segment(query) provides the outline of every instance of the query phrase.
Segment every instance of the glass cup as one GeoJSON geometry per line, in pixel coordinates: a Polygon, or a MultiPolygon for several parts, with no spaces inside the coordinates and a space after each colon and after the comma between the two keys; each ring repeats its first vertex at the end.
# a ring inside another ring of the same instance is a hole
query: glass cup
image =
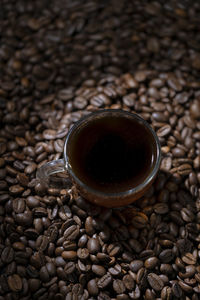
{"type": "Polygon", "coordinates": [[[143,196],[155,179],[159,169],[161,158],[161,150],[159,140],[156,134],[150,125],[146,121],[136,114],[120,110],[109,109],[105,110],[101,110],[93,112],[82,118],[72,126],[68,133],[64,145],[64,158],[46,163],[39,168],[37,172],[37,177],[41,183],[47,185],[45,186],[50,187],[50,181],[51,175],[62,172],[68,173],[69,177],[80,193],[83,197],[94,204],[106,207],[118,207],[125,206],[133,202],[143,196]],[[90,126],[100,119],[109,117],[112,121],[112,117],[122,117],[128,119],[133,120],[143,126],[148,134],[149,134],[155,146],[154,149],[154,155],[152,152],[152,166],[144,180],[135,186],[130,187],[126,190],[117,192],[115,189],[105,192],[96,188],[92,187],[81,179],[75,170],[71,161],[72,155],[72,147],[73,139],[79,131],[90,124],[90,126]]]}

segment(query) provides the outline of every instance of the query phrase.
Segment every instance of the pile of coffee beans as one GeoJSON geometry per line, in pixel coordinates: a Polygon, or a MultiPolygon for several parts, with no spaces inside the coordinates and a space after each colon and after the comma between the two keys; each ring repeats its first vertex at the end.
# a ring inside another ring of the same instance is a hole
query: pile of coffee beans
{"type": "Polygon", "coordinates": [[[200,42],[199,35],[200,17],[200,3],[195,1],[95,0],[84,1],[78,0],[51,0],[19,1],[2,0],[0,14],[1,41],[0,50],[0,300],[54,299],[125,300],[131,299],[162,300],[175,299],[200,300],[200,103],[200,42]],[[161,170],[154,184],[144,197],[129,207],[117,209],[105,209],[90,204],[78,194],[74,186],[68,181],[65,188],[44,188],[35,178],[37,168],[50,160],[62,158],[64,140],[70,127],[84,115],[101,108],[115,108],[136,112],[151,124],[160,139],[162,150],[161,170]]]}

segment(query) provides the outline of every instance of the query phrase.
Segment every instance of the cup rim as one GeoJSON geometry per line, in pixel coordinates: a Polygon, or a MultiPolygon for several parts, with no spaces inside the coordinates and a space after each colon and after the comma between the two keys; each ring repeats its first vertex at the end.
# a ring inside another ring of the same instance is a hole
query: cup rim
{"type": "Polygon", "coordinates": [[[92,112],[81,118],[72,126],[67,135],[65,140],[64,147],[64,160],[66,169],[77,184],[82,188],[86,190],[90,193],[101,197],[103,196],[108,198],[119,197],[129,196],[133,194],[137,193],[144,188],[153,180],[159,169],[160,164],[161,160],[161,148],[160,143],[158,137],[152,127],[148,123],[148,122],[138,115],[138,114],[123,110],[117,109],[103,109],[96,111],[92,112]],[[72,134],[81,124],[85,123],[85,121],[90,119],[96,116],[104,114],[110,114],[115,113],[127,115],[134,118],[148,128],[152,134],[155,140],[156,144],[156,152],[157,156],[153,167],[149,175],[145,179],[144,181],[135,187],[121,192],[103,192],[93,188],[81,181],[76,175],[73,171],[73,167],[70,164],[69,159],[67,153],[67,147],[69,139],[72,134]]]}

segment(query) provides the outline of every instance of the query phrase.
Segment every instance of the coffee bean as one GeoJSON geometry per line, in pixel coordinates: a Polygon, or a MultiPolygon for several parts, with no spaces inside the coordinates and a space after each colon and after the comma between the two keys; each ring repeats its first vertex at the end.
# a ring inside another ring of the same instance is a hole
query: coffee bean
{"type": "Polygon", "coordinates": [[[86,233],[89,235],[93,235],[95,232],[95,230],[93,226],[93,220],[91,216],[89,216],[86,218],[85,225],[86,233]]]}
{"type": "Polygon", "coordinates": [[[129,294],[130,298],[133,299],[139,299],[141,295],[141,293],[138,285],[137,284],[135,290],[130,293],[129,294]]]}
{"type": "MultiPolygon", "coordinates": [[[[75,242],[69,241],[64,241],[63,246],[64,249],[68,251],[69,250],[76,250],[77,247],[75,242]]],[[[61,239],[61,244],[63,241],[61,237],[61,239]]]]}
{"type": "Polygon", "coordinates": [[[34,215],[34,216],[39,217],[46,217],[47,216],[47,212],[45,208],[41,207],[37,207],[39,208],[35,208],[33,209],[34,215]]]}
{"type": "Polygon", "coordinates": [[[157,258],[158,257],[152,257],[148,258],[146,261],[145,259],[144,266],[148,269],[153,269],[158,265],[159,261],[157,258]]]}
{"type": "Polygon", "coordinates": [[[10,186],[9,190],[11,194],[16,195],[21,194],[24,190],[24,188],[22,186],[18,185],[12,185],[14,186],[10,186]]]}
{"type": "Polygon", "coordinates": [[[180,239],[177,241],[177,245],[181,254],[188,253],[186,252],[191,252],[192,248],[192,243],[189,241],[191,240],[189,240],[185,238],[186,239],[180,239]]]}
{"type": "Polygon", "coordinates": [[[18,182],[23,186],[26,187],[28,185],[29,181],[28,177],[24,174],[22,173],[18,173],[17,178],[18,182]]]}
{"type": "Polygon", "coordinates": [[[77,255],[76,251],[63,251],[62,254],[61,254],[64,259],[69,260],[75,260],[77,256],[77,255]]]}
{"type": "Polygon", "coordinates": [[[75,225],[73,225],[71,226],[65,230],[64,235],[65,238],[72,241],[76,239],[79,234],[79,227],[75,225]]]}
{"type": "Polygon", "coordinates": [[[104,253],[99,253],[101,252],[97,253],[97,259],[102,262],[105,263],[109,263],[111,259],[110,256],[104,253]]]}
{"type": "Polygon", "coordinates": [[[149,273],[147,277],[147,279],[151,287],[156,291],[161,291],[164,285],[163,281],[160,278],[157,274],[153,273],[149,273]]]}
{"type": "Polygon", "coordinates": [[[174,284],[173,282],[172,288],[172,292],[175,297],[180,298],[181,298],[183,293],[182,294],[182,290],[180,286],[176,281],[174,284]]]}
{"type": "Polygon", "coordinates": [[[156,297],[154,290],[147,289],[145,292],[145,298],[148,300],[155,299],[156,297]]]}
{"type": "Polygon", "coordinates": [[[197,100],[193,100],[195,101],[191,102],[190,107],[190,113],[193,118],[198,119],[200,115],[200,108],[199,101],[197,100]]]}
{"type": "Polygon", "coordinates": [[[7,264],[11,262],[12,262],[12,261],[14,258],[14,252],[13,248],[12,248],[8,246],[4,248],[1,254],[1,258],[2,262],[7,263],[7,264]]]}
{"type": "Polygon", "coordinates": [[[182,165],[177,168],[178,173],[181,175],[186,176],[184,175],[189,175],[190,174],[192,169],[191,167],[192,166],[188,164],[184,164],[182,165]]]}
{"type": "Polygon", "coordinates": [[[76,107],[78,109],[84,109],[85,108],[87,104],[87,100],[85,98],[78,96],[80,97],[76,97],[74,100],[74,107],[76,107]]]}
{"type": "Polygon", "coordinates": [[[29,289],[33,292],[37,291],[39,288],[41,284],[40,280],[38,279],[32,278],[28,280],[29,289]]]}
{"type": "Polygon", "coordinates": [[[113,287],[114,291],[118,294],[123,294],[121,293],[125,292],[125,287],[123,281],[122,281],[119,279],[115,279],[113,282],[113,287]]]}
{"type": "Polygon", "coordinates": [[[7,149],[6,144],[2,143],[0,143],[0,144],[0,153],[1,155],[5,153],[6,151],[6,147],[7,149]]]}
{"type": "Polygon", "coordinates": [[[9,275],[13,275],[11,274],[16,273],[16,262],[13,261],[7,265],[6,268],[6,273],[9,275]]]}
{"type": "Polygon", "coordinates": [[[49,242],[48,237],[40,235],[37,239],[36,242],[36,249],[40,251],[44,251],[47,247],[49,242]]]}
{"type": "MultiPolygon", "coordinates": [[[[59,213],[58,213],[60,218],[65,221],[66,220],[71,217],[71,212],[70,208],[66,205],[64,205],[59,209],[59,213]]],[[[69,235],[69,239],[70,238],[75,238],[76,234],[78,234],[74,227],[73,226],[70,230],[69,228],[66,234],[69,235]],[[71,233],[69,232],[74,231],[74,234],[73,232],[72,237],[70,237],[71,235],[71,233]]]]}
{"type": "Polygon", "coordinates": [[[89,253],[94,254],[98,252],[99,252],[100,248],[100,244],[98,240],[99,239],[94,238],[90,238],[87,243],[87,247],[89,251],[89,253]]]}
{"type": "Polygon", "coordinates": [[[161,299],[164,300],[168,299],[172,299],[172,291],[170,287],[168,286],[166,286],[162,289],[161,294],[161,299]]]}
{"type": "Polygon", "coordinates": [[[103,266],[97,265],[93,264],[95,265],[92,265],[92,270],[97,276],[101,276],[101,277],[105,275],[106,274],[106,270],[103,266]]]}
{"type": "Polygon", "coordinates": [[[167,120],[166,116],[161,112],[153,112],[152,115],[153,120],[157,121],[158,122],[166,122],[167,120]]]}
{"type": "Polygon", "coordinates": [[[16,250],[22,251],[25,250],[25,245],[23,243],[19,242],[14,242],[16,243],[13,243],[12,247],[16,250]]]}
{"type": "Polygon", "coordinates": [[[143,261],[137,260],[135,260],[130,263],[130,267],[131,271],[136,272],[141,268],[143,267],[143,261]]]}
{"type": "Polygon", "coordinates": [[[25,209],[25,203],[24,199],[21,198],[17,198],[13,200],[13,209],[15,213],[23,213],[25,209]]]}
{"type": "Polygon", "coordinates": [[[64,271],[65,269],[66,274],[72,274],[75,270],[75,266],[74,262],[68,262],[65,266],[64,271]]]}
{"type": "Polygon", "coordinates": [[[107,288],[109,284],[110,285],[112,281],[112,276],[108,273],[106,274],[101,278],[98,280],[97,284],[98,288],[103,289],[107,288]]]}
{"type": "Polygon", "coordinates": [[[182,89],[182,87],[177,78],[173,77],[172,77],[170,78],[169,78],[167,82],[169,86],[170,87],[176,91],[181,91],[182,89]]]}
{"type": "Polygon", "coordinates": [[[27,174],[31,174],[36,170],[37,166],[35,163],[30,163],[24,170],[25,173],[27,174]]]}
{"type": "Polygon", "coordinates": [[[60,256],[57,256],[55,259],[55,263],[57,267],[62,267],[66,265],[66,263],[64,259],[60,256]]]}
{"type": "Polygon", "coordinates": [[[196,259],[193,255],[192,253],[187,253],[183,256],[182,257],[183,262],[184,262],[189,265],[193,265],[196,264],[196,259]]]}
{"type": "Polygon", "coordinates": [[[121,273],[122,269],[120,265],[118,264],[114,265],[114,266],[109,268],[108,270],[111,275],[113,276],[117,276],[121,273]]]}
{"type": "Polygon", "coordinates": [[[96,280],[95,279],[91,279],[88,283],[87,285],[88,291],[91,296],[97,296],[99,292],[99,291],[96,280]]]}
{"type": "Polygon", "coordinates": [[[167,204],[163,203],[158,203],[154,205],[154,211],[158,214],[164,214],[168,213],[169,209],[167,204]]]}
{"type": "Polygon", "coordinates": [[[123,102],[126,106],[131,107],[133,107],[135,103],[136,94],[132,93],[131,94],[125,95],[123,98],[123,102]]]}
{"type": "Polygon", "coordinates": [[[187,293],[191,293],[193,290],[193,288],[184,282],[183,281],[179,281],[179,285],[183,291],[187,293]]]}
{"type": "Polygon", "coordinates": [[[125,285],[126,289],[130,290],[130,291],[134,289],[135,285],[135,284],[134,280],[131,275],[128,274],[124,276],[123,279],[124,287],[125,285]]]}
{"type": "Polygon", "coordinates": [[[163,126],[157,131],[158,138],[159,137],[163,137],[167,135],[171,132],[171,126],[167,124],[163,126]]]}
{"type": "Polygon", "coordinates": [[[170,170],[172,165],[172,161],[171,157],[166,157],[162,159],[161,162],[161,168],[160,166],[161,170],[165,171],[169,171],[170,170]]]}
{"type": "Polygon", "coordinates": [[[86,248],[79,248],[77,251],[77,256],[82,260],[86,260],[89,256],[89,250],[86,248]]]}
{"type": "Polygon", "coordinates": [[[26,203],[29,208],[34,208],[38,206],[39,206],[40,202],[39,199],[35,198],[37,197],[30,196],[28,198],[27,196],[26,203]]]}
{"type": "Polygon", "coordinates": [[[140,253],[142,251],[142,247],[141,243],[134,239],[130,239],[129,242],[129,243],[131,247],[136,253],[140,253]]]}
{"type": "Polygon", "coordinates": [[[46,266],[43,266],[40,270],[40,279],[44,282],[48,282],[50,278],[49,274],[47,270],[46,266]]]}
{"type": "Polygon", "coordinates": [[[14,292],[19,292],[22,288],[22,282],[21,278],[18,274],[14,274],[8,277],[8,284],[10,289],[14,292]]]}

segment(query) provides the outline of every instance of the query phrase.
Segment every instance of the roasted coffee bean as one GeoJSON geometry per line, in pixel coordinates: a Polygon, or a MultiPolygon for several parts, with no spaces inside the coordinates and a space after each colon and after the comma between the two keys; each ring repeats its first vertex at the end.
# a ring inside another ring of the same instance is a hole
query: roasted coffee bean
{"type": "Polygon", "coordinates": [[[82,247],[81,248],[85,246],[88,240],[88,238],[86,234],[83,234],[80,238],[78,242],[78,247],[82,247]]]}
{"type": "Polygon", "coordinates": [[[166,286],[162,289],[161,294],[161,299],[164,300],[168,299],[172,299],[172,291],[170,287],[168,286],[166,286]]]}
{"type": "Polygon", "coordinates": [[[25,245],[23,243],[19,242],[14,242],[16,243],[13,243],[12,247],[16,250],[23,251],[25,249],[25,245]]]}
{"type": "Polygon", "coordinates": [[[65,230],[64,235],[65,238],[72,241],[76,239],[79,234],[79,227],[75,225],[73,225],[71,226],[65,230]]]}
{"type": "Polygon", "coordinates": [[[13,275],[11,274],[16,273],[16,262],[12,261],[11,263],[6,266],[6,273],[9,275],[13,275]]]}
{"type": "Polygon", "coordinates": [[[38,207],[40,203],[39,199],[35,198],[37,197],[29,196],[28,198],[27,196],[26,203],[29,208],[33,208],[38,207]]]}
{"type": "Polygon", "coordinates": [[[95,279],[91,279],[88,283],[87,285],[88,291],[91,296],[97,296],[99,292],[99,291],[96,280],[95,279]]]}
{"type": "Polygon", "coordinates": [[[136,273],[139,269],[143,267],[143,261],[137,260],[135,260],[130,263],[130,267],[131,271],[135,272],[136,273]]]}
{"type": "Polygon", "coordinates": [[[25,173],[27,174],[31,174],[36,170],[37,166],[35,163],[30,163],[24,170],[25,173]]]}
{"type": "Polygon", "coordinates": [[[62,267],[66,265],[66,263],[64,259],[60,256],[57,256],[55,259],[55,263],[57,267],[62,267]]]}
{"type": "Polygon", "coordinates": [[[187,253],[183,256],[182,257],[183,262],[189,265],[193,265],[196,264],[196,259],[193,255],[192,253],[187,253]]]}
{"type": "Polygon", "coordinates": [[[110,256],[104,253],[99,253],[101,252],[97,253],[97,259],[102,262],[105,263],[109,263],[111,259],[110,256]]]}
{"type": "Polygon", "coordinates": [[[12,248],[8,246],[6,247],[5,247],[1,253],[1,258],[2,262],[7,263],[7,264],[13,261],[14,257],[14,252],[13,248],[12,248]]]}
{"type": "Polygon", "coordinates": [[[16,195],[17,195],[21,194],[24,190],[24,188],[22,186],[18,185],[13,185],[11,186],[10,186],[9,190],[11,194],[16,195]]]}
{"type": "MultiPolygon", "coordinates": [[[[63,248],[68,251],[72,250],[76,250],[77,247],[75,242],[69,241],[64,241],[63,244],[63,248]]],[[[61,244],[62,242],[62,237],[61,239],[61,244]]]]}
{"type": "Polygon", "coordinates": [[[145,259],[144,266],[148,269],[153,269],[158,265],[159,261],[157,257],[152,257],[148,258],[146,261],[145,259]]]}
{"type": "Polygon", "coordinates": [[[37,239],[36,242],[36,249],[40,251],[44,251],[47,247],[49,242],[48,237],[40,235],[37,239]]]}
{"type": "Polygon", "coordinates": [[[79,248],[77,251],[77,255],[80,259],[85,260],[89,257],[89,250],[86,248],[79,248]]]}
{"type": "Polygon", "coordinates": [[[112,280],[112,276],[108,273],[106,274],[101,278],[98,280],[97,284],[98,288],[103,289],[107,288],[110,283],[111,285],[112,280]]]}
{"type": "Polygon", "coordinates": [[[106,274],[106,270],[103,266],[97,265],[93,264],[95,265],[92,265],[92,270],[97,276],[101,276],[101,277],[105,275],[106,274]]]}
{"type": "Polygon", "coordinates": [[[29,288],[31,291],[32,292],[34,292],[38,290],[41,284],[41,281],[38,279],[32,278],[28,280],[29,288]]]}
{"type": "Polygon", "coordinates": [[[90,215],[89,218],[88,216],[85,222],[85,226],[86,232],[88,235],[93,235],[95,232],[95,228],[93,226],[93,219],[90,215]]]}
{"type": "Polygon", "coordinates": [[[113,276],[118,276],[121,272],[122,269],[120,265],[118,264],[117,264],[113,266],[108,269],[109,273],[113,276]]]}
{"type": "Polygon", "coordinates": [[[13,200],[13,209],[15,213],[23,213],[25,209],[26,205],[24,199],[20,198],[17,198],[13,200]]]}
{"type": "Polygon", "coordinates": [[[118,255],[121,250],[121,248],[120,244],[116,244],[118,243],[114,244],[110,244],[107,248],[107,251],[110,256],[114,256],[118,255]]]}
{"type": "Polygon", "coordinates": [[[8,284],[10,289],[14,292],[19,292],[22,288],[22,282],[21,278],[18,274],[14,274],[8,277],[8,284]]]}
{"type": "Polygon", "coordinates": [[[40,270],[40,279],[44,282],[48,282],[50,279],[49,273],[48,272],[46,266],[43,266],[40,270]]]}
{"type": "Polygon", "coordinates": [[[135,285],[135,283],[133,277],[130,275],[128,274],[124,276],[123,279],[124,287],[125,285],[126,289],[130,291],[134,289],[135,285]]]}
{"type": "Polygon", "coordinates": [[[135,290],[129,293],[130,298],[133,299],[139,299],[141,295],[141,293],[138,285],[137,284],[135,290]]]}
{"type": "Polygon", "coordinates": [[[165,249],[167,250],[163,250],[160,254],[159,257],[162,262],[167,263],[171,262],[172,261],[174,256],[172,250],[168,249],[165,249]]]}
{"type": "Polygon", "coordinates": [[[160,278],[157,274],[153,273],[149,273],[147,277],[147,279],[151,287],[156,291],[161,291],[164,285],[163,281],[160,278]]]}
{"type": "Polygon", "coordinates": [[[98,240],[99,239],[94,238],[90,238],[87,243],[87,247],[89,251],[89,253],[94,254],[98,252],[99,252],[100,248],[100,244],[98,240]]]}
{"type": "Polygon", "coordinates": [[[154,205],[154,209],[155,213],[160,214],[164,214],[168,213],[169,209],[168,205],[164,203],[158,203],[154,205]]]}
{"type": "Polygon", "coordinates": [[[172,288],[172,292],[175,297],[180,298],[181,298],[183,293],[181,288],[179,284],[176,282],[174,284],[173,282],[172,288]]]}
{"type": "Polygon", "coordinates": [[[180,239],[177,241],[177,245],[180,252],[182,254],[186,253],[191,252],[192,248],[192,244],[191,241],[185,238],[186,239],[180,239]]]}
{"type": "Polygon", "coordinates": [[[75,270],[75,266],[74,262],[68,262],[65,266],[64,271],[65,269],[66,274],[72,274],[75,270]]]}
{"type": "Polygon", "coordinates": [[[114,291],[118,294],[123,294],[121,293],[125,292],[125,287],[123,281],[122,281],[119,279],[115,279],[113,282],[113,287],[114,291]]]}
{"type": "Polygon", "coordinates": [[[75,260],[77,257],[77,252],[75,251],[63,251],[61,255],[64,259],[69,260],[75,260]]]}

